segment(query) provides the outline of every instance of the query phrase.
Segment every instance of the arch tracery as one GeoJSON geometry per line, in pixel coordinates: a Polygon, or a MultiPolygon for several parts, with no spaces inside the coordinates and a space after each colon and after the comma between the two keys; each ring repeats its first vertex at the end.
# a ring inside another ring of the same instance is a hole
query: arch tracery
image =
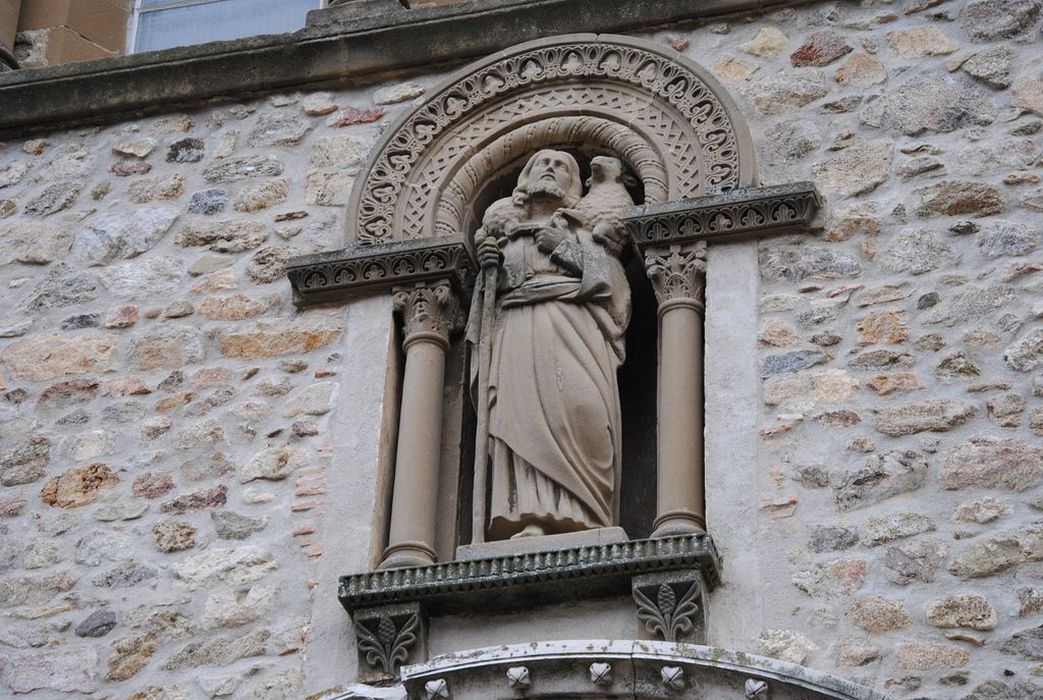
{"type": "Polygon", "coordinates": [[[671,49],[648,41],[612,35],[569,35],[520,45],[457,73],[391,128],[358,179],[349,208],[349,237],[359,245],[464,233],[466,184],[491,174],[480,168],[492,164],[479,157],[487,148],[502,148],[509,141],[516,151],[531,140],[535,148],[565,144],[579,132],[599,146],[624,159],[645,182],[648,203],[726,192],[755,182],[751,143],[745,126],[732,101],[712,76],[671,49]],[[658,165],[650,168],[647,155],[634,152],[633,145],[641,141],[657,156],[658,165]],[[561,119],[567,124],[533,129],[535,123],[561,119]]]}

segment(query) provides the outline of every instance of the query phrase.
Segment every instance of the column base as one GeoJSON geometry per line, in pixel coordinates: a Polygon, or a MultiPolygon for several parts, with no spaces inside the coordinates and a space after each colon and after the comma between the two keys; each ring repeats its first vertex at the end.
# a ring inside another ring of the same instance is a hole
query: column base
{"type": "Polygon", "coordinates": [[[672,510],[660,514],[653,523],[653,531],[649,537],[656,538],[687,534],[706,534],[705,516],[688,510],[672,510]]]}
{"type": "Polygon", "coordinates": [[[425,566],[429,566],[437,561],[436,553],[430,546],[421,542],[403,542],[392,545],[385,549],[382,561],[377,568],[379,570],[425,566]]]}

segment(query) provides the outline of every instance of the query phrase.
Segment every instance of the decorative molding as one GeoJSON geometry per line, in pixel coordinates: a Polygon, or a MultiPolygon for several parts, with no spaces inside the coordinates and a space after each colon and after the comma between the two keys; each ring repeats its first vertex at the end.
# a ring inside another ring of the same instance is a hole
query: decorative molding
{"type": "Polygon", "coordinates": [[[404,346],[408,348],[413,341],[422,337],[435,338],[447,348],[450,335],[463,327],[463,313],[458,295],[454,293],[449,282],[443,278],[432,282],[418,282],[408,287],[395,287],[393,293],[394,310],[402,316],[404,331],[404,346]]]}
{"type": "Polygon", "coordinates": [[[705,631],[701,577],[698,571],[691,571],[637,576],[633,579],[632,590],[637,609],[637,616],[649,632],[668,642],[701,643],[705,641],[705,631]]]}
{"type": "Polygon", "coordinates": [[[426,625],[418,602],[370,608],[355,611],[352,616],[353,626],[357,640],[357,651],[359,659],[359,678],[364,682],[379,682],[398,679],[400,666],[410,660],[421,660],[425,654],[423,639],[426,625]]]}
{"type": "Polygon", "coordinates": [[[590,679],[593,684],[600,687],[606,687],[612,685],[613,681],[612,668],[612,664],[605,662],[594,662],[589,667],[590,679]]]}
{"type": "Polygon", "coordinates": [[[769,687],[766,681],[751,678],[746,680],[744,687],[745,693],[746,700],[768,700],[769,696],[769,687]]]}
{"type": "Polygon", "coordinates": [[[684,669],[678,666],[663,666],[660,671],[660,676],[662,684],[670,690],[679,691],[685,689],[685,676],[684,669]]]}
{"type": "Polygon", "coordinates": [[[635,243],[641,251],[647,247],[689,243],[700,241],[714,242],[792,233],[805,231],[811,226],[823,200],[812,182],[798,182],[785,185],[740,189],[727,193],[679,201],[636,207],[625,222],[635,243]]]}
{"type": "Polygon", "coordinates": [[[525,666],[515,666],[507,668],[506,675],[510,689],[523,691],[531,686],[531,679],[529,669],[525,666]]]}
{"type": "Polygon", "coordinates": [[[439,681],[452,688],[452,700],[487,700],[504,696],[504,673],[507,668],[525,666],[535,682],[523,695],[527,698],[599,697],[607,692],[613,696],[633,696],[635,687],[641,697],[687,697],[742,698],[753,692],[752,700],[767,700],[763,689],[770,687],[773,696],[811,700],[889,700],[888,696],[851,680],[814,669],[746,652],[695,644],[644,640],[612,641],[593,639],[579,639],[568,641],[547,641],[462,650],[441,656],[424,663],[402,667],[402,680],[409,697],[424,697],[427,684],[439,681]],[[591,668],[593,664],[611,664],[613,671],[612,690],[591,688],[591,668]]]}
{"type": "Polygon", "coordinates": [[[424,696],[425,700],[448,700],[450,696],[448,685],[445,679],[437,679],[426,682],[424,686],[424,696]]]}
{"type": "Polygon", "coordinates": [[[644,256],[647,275],[652,283],[653,289],[660,307],[670,301],[679,300],[691,300],[697,302],[701,311],[703,303],[707,266],[706,261],[706,243],[701,241],[684,245],[676,244],[664,247],[649,247],[644,250],[644,256]]]}
{"type": "Polygon", "coordinates": [[[287,266],[287,274],[293,288],[295,300],[298,305],[343,300],[365,295],[391,292],[396,287],[447,279],[460,298],[468,298],[474,282],[476,265],[458,236],[412,241],[394,241],[382,245],[348,249],[291,258],[287,266]]]}
{"type": "Polygon", "coordinates": [[[545,147],[587,146],[609,151],[626,161],[646,182],[650,200],[679,199],[732,190],[754,182],[753,144],[741,115],[724,88],[706,71],[664,45],[636,38],[608,35],[572,34],[521,44],[466,68],[429,93],[420,106],[405,115],[391,128],[356,181],[349,207],[349,236],[363,246],[397,238],[429,237],[467,231],[476,189],[514,159],[545,147]]]}
{"type": "Polygon", "coordinates": [[[340,577],[339,599],[349,613],[360,608],[421,600],[429,613],[471,611],[480,603],[486,611],[530,607],[531,594],[539,594],[541,603],[629,594],[633,575],[656,572],[695,569],[701,572],[710,590],[719,582],[719,559],[711,538],[704,533],[610,544],[582,546],[554,551],[501,556],[484,559],[438,563],[428,566],[383,570],[340,577]]]}
{"type": "Polygon", "coordinates": [[[193,109],[207,102],[238,102],[276,91],[358,87],[419,74],[499,52],[516,43],[567,31],[604,32],[636,32],[680,22],[746,12],[759,16],[768,9],[800,4],[811,0],[542,0],[484,0],[473,2],[420,6],[360,18],[346,6],[309,12],[308,27],[295,33],[255,36],[111,58],[0,73],[0,134],[25,137],[29,132],[81,124],[98,124],[180,109],[193,109]]]}

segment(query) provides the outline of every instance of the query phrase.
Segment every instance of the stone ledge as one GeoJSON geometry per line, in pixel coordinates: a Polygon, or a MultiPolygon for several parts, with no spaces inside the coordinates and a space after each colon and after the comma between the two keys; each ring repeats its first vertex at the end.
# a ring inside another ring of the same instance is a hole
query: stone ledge
{"type": "Polygon", "coordinates": [[[373,84],[393,76],[436,70],[497,51],[520,42],[568,32],[627,32],[687,21],[706,20],[728,14],[758,12],[809,0],[672,0],[473,0],[446,5],[423,7],[365,17],[351,16],[338,7],[311,13],[308,27],[290,34],[267,35],[37,69],[0,72],[0,135],[6,136],[86,124],[97,124],[198,105],[204,100],[233,101],[277,91],[373,84]]]}
{"type": "Polygon", "coordinates": [[[344,300],[366,295],[390,292],[396,286],[447,278],[462,299],[468,299],[475,275],[476,267],[463,244],[455,237],[409,240],[295,257],[288,262],[287,273],[293,289],[295,301],[298,305],[344,300]]]}
{"type": "Polygon", "coordinates": [[[626,223],[638,248],[705,241],[711,243],[801,232],[811,228],[823,200],[812,182],[797,182],[789,184],[764,187],[741,188],[729,192],[686,200],[636,207],[626,219],[626,223]]]}
{"type": "Polygon", "coordinates": [[[477,604],[485,611],[520,609],[557,602],[630,594],[632,577],[637,574],[697,568],[705,579],[707,589],[712,590],[720,581],[719,558],[711,538],[703,533],[620,543],[578,547],[556,551],[513,555],[467,561],[453,561],[422,567],[385,570],[341,577],[338,597],[348,612],[365,607],[422,600],[425,609],[435,614],[474,611],[477,604]]]}

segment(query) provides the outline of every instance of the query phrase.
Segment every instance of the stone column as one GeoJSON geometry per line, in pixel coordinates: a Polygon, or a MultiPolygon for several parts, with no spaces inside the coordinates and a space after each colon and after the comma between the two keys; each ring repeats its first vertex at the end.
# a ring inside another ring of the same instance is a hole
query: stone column
{"type": "Polygon", "coordinates": [[[460,325],[461,313],[459,302],[447,279],[395,288],[393,294],[394,305],[403,322],[405,361],[398,435],[389,540],[380,568],[432,565],[436,558],[434,547],[435,541],[441,441],[445,360],[450,334],[460,325]]]}
{"type": "MultiPolygon", "coordinates": [[[[14,49],[14,44],[22,0],[7,0],[0,3],[0,48],[13,55],[14,49]]],[[[0,73],[4,69],[0,67],[0,73]]]]}
{"type": "Polygon", "coordinates": [[[703,420],[703,334],[706,243],[700,241],[645,248],[644,252],[646,269],[659,303],[658,422],[658,461],[657,516],[653,524],[653,537],[705,531],[703,420]]]}

